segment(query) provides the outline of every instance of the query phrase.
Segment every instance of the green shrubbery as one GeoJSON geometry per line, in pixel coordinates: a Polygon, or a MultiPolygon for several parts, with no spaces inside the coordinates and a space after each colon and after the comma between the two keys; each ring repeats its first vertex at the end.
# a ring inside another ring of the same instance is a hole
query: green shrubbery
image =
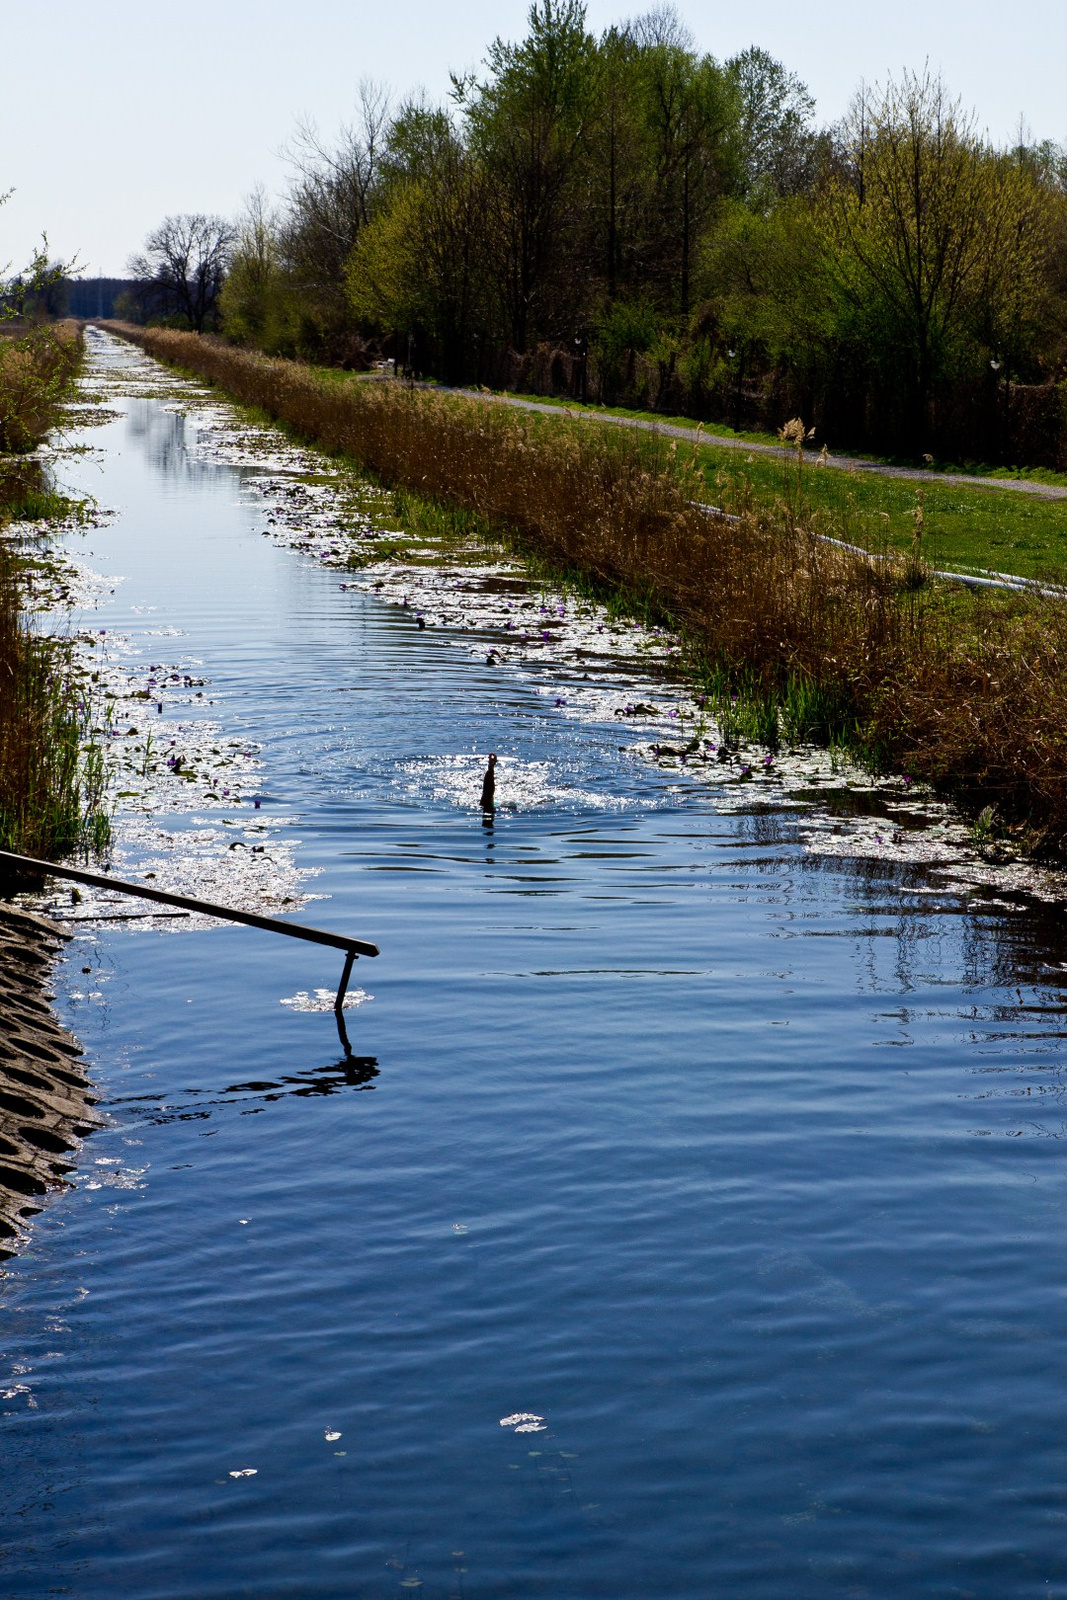
{"type": "Polygon", "coordinates": [[[1046,143],[995,149],[935,79],[908,77],[860,97],[839,127],[819,130],[805,86],[761,49],[721,62],[699,52],[674,13],[663,9],[594,38],[580,0],[536,0],[525,39],[491,45],[483,73],[457,81],[447,109],[412,100],[394,110],[365,90],[360,119],[332,149],[305,134],[290,195],[276,216],[254,204],[236,248],[222,304],[224,329],[236,341],[311,360],[364,365],[370,349],[438,379],[561,394],[774,430],[790,414],[812,418],[820,442],[953,459],[1020,461],[1067,469],[1067,152],[1046,143]]]}

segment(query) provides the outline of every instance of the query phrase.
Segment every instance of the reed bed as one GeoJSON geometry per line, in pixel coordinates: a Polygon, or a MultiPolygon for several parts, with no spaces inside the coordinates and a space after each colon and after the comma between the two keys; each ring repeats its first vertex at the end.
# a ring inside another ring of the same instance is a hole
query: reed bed
{"type": "Polygon", "coordinates": [[[0,454],[19,454],[34,449],[55,426],[81,360],[82,342],[79,326],[73,321],[33,326],[21,331],[16,328],[0,336],[0,454]]]}
{"type": "Polygon", "coordinates": [[[15,546],[12,533],[4,531],[13,520],[36,520],[69,512],[71,504],[49,487],[39,462],[21,457],[0,457],[0,847],[48,859],[104,849],[111,833],[105,807],[105,775],[102,753],[91,737],[91,713],[68,641],[37,635],[24,607],[30,558],[15,546]]]}
{"type": "Polygon", "coordinates": [[[21,566],[9,548],[0,541],[0,847],[49,860],[105,848],[109,837],[109,823],[104,807],[105,776],[102,753],[90,738],[90,712],[66,642],[37,635],[21,610],[21,566]]]}
{"type": "Polygon", "coordinates": [[[296,363],[271,359],[195,335],[111,324],[112,328],[159,358],[197,374],[326,450],[348,457],[387,486],[450,508],[605,595],[674,624],[685,636],[692,666],[728,714],[767,742],[819,740],[839,743],[876,770],[896,770],[931,783],[1015,832],[1026,849],[1067,858],[1067,608],[1056,599],[962,591],[930,582],[919,549],[875,563],[826,543],[819,535],[849,536],[825,510],[814,517],[804,501],[802,480],[771,499],[732,486],[735,520],[710,516],[695,503],[709,496],[696,453],[570,419],[528,416],[480,401],[385,383],[331,381],[296,363]]]}

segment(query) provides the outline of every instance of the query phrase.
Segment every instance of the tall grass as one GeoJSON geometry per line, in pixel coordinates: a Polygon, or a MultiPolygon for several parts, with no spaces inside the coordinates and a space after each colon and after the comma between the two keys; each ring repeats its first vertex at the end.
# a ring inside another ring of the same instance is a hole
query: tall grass
{"type": "Polygon", "coordinates": [[[0,847],[49,860],[106,847],[110,829],[104,807],[105,775],[101,750],[91,742],[89,709],[73,669],[70,652],[64,642],[36,635],[21,611],[19,563],[4,543],[0,543],[0,847]]]}
{"type": "Polygon", "coordinates": [[[1057,601],[1011,595],[979,594],[928,584],[909,556],[875,563],[824,542],[819,533],[849,537],[825,510],[814,526],[800,483],[763,499],[733,484],[734,520],[709,516],[694,503],[708,494],[696,459],[663,444],[564,418],[529,416],[470,399],[382,384],[329,382],[296,363],[273,360],[184,333],[114,326],[150,353],[202,376],[330,451],[347,456],[389,486],[450,506],[607,595],[618,595],[683,629],[693,665],[727,715],[737,696],[760,737],[841,741],[874,768],[892,768],[928,780],[1025,831],[1030,847],[1067,857],[1067,608],[1057,601]]]}
{"type": "Polygon", "coordinates": [[[72,324],[0,338],[0,450],[10,453],[0,456],[0,847],[50,859],[105,847],[110,833],[104,806],[105,778],[102,753],[90,738],[91,719],[67,643],[36,634],[24,610],[25,565],[2,530],[12,519],[37,519],[68,510],[68,504],[46,486],[39,464],[24,457],[54,426],[80,360],[81,336],[72,324]]]}
{"type": "Polygon", "coordinates": [[[79,327],[71,321],[55,324],[36,325],[20,330],[14,325],[0,336],[0,453],[17,454],[32,450],[54,427],[81,359],[82,343],[79,327]]]}

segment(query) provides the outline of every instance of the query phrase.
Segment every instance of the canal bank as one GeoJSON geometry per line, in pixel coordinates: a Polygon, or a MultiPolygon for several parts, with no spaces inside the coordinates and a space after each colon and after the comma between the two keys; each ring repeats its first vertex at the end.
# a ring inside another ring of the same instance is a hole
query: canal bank
{"type": "Polygon", "coordinates": [[[52,1194],[66,1187],[80,1145],[97,1121],[90,1081],[81,1061],[81,1046],[58,1022],[50,1004],[50,982],[54,960],[70,935],[62,927],[25,908],[0,903],[0,1262],[13,1255],[24,1242],[31,1222],[52,1194]]]}

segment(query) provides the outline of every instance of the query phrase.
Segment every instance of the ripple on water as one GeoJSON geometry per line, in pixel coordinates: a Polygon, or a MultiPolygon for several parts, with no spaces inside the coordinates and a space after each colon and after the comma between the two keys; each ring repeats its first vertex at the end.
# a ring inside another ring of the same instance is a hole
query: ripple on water
{"type": "MultiPolygon", "coordinates": [[[[581,811],[619,812],[649,808],[649,797],[589,787],[569,776],[562,761],[524,759],[499,753],[496,774],[496,803],[498,811],[526,812],[550,810],[566,812],[581,811]]],[[[417,758],[401,763],[396,784],[404,794],[420,800],[430,800],[467,811],[479,809],[479,794],[489,752],[443,754],[417,758]]]]}

